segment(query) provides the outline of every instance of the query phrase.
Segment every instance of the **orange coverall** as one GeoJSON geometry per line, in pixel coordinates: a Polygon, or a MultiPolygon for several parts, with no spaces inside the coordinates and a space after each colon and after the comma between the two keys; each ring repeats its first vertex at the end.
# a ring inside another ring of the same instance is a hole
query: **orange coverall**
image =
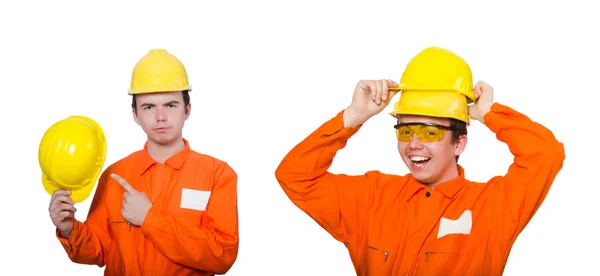
{"type": "Polygon", "coordinates": [[[331,174],[327,171],[337,151],[345,147],[347,140],[362,127],[344,128],[342,112],[324,124],[289,152],[276,170],[276,177],[285,192],[295,205],[311,217],[337,240],[343,242],[347,247],[357,275],[502,275],[513,242],[530,220],[544,199],[565,158],[564,147],[548,129],[506,106],[495,103],[484,118],[485,125],[494,132],[499,140],[505,142],[515,158],[506,175],[494,177],[486,183],[478,183],[464,179],[463,167],[458,166],[460,176],[431,189],[415,180],[410,174],[399,176],[370,171],[362,175],[331,174]]]}
{"type": "Polygon", "coordinates": [[[84,223],[75,220],[73,231],[68,239],[63,238],[57,229],[56,235],[73,262],[84,264],[106,265],[105,275],[208,275],[223,274],[229,270],[237,257],[238,245],[237,190],[237,175],[226,163],[210,156],[198,153],[190,149],[188,141],[184,139],[185,145],[184,149],[161,164],[153,160],[146,151],[147,147],[130,155],[108,167],[99,180],[87,219],[84,223]],[[152,207],[147,214],[141,227],[128,224],[121,214],[124,189],[110,176],[111,172],[121,176],[137,190],[146,194],[152,203],[152,207]]]}

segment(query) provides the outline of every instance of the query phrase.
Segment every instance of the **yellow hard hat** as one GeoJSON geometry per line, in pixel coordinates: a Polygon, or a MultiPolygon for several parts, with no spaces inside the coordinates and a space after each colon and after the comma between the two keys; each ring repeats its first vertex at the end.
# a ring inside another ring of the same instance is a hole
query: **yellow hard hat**
{"type": "Polygon", "coordinates": [[[394,109],[390,114],[396,117],[399,115],[416,115],[456,119],[464,122],[470,125],[470,118],[468,111],[467,99],[465,96],[452,92],[446,92],[444,91],[438,92],[418,90],[403,90],[399,100],[394,104],[394,109]]]}
{"type": "Polygon", "coordinates": [[[39,164],[42,171],[42,183],[47,193],[51,195],[56,189],[71,190],[70,198],[75,202],[82,202],[89,196],[103,168],[106,155],[106,142],[104,132],[97,122],[84,116],[72,116],[57,122],[47,129],[40,142],[38,153],[39,164]]]}
{"type": "Polygon", "coordinates": [[[187,72],[182,62],[173,55],[162,49],[153,49],[138,61],[133,70],[129,91],[129,95],[160,92],[171,92],[187,90],[191,90],[191,86],[188,82],[187,72]]]}
{"type": "Polygon", "coordinates": [[[390,114],[394,116],[404,114],[430,116],[458,119],[469,124],[468,105],[475,101],[471,69],[464,59],[450,51],[439,47],[429,47],[422,51],[412,58],[406,67],[401,79],[399,87],[391,89],[402,91],[400,97],[393,110],[390,114]]]}

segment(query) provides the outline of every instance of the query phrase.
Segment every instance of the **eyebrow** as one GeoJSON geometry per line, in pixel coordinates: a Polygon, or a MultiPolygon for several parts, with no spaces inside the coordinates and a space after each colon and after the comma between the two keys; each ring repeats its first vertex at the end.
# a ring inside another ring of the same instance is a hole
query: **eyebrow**
{"type": "MultiPolygon", "coordinates": [[[[170,101],[161,105],[165,106],[168,106],[174,104],[179,104],[179,101],[175,100],[171,100],[173,101],[170,101]]],[[[151,107],[156,106],[156,104],[150,103],[143,103],[139,106],[142,107],[151,107]]]]}

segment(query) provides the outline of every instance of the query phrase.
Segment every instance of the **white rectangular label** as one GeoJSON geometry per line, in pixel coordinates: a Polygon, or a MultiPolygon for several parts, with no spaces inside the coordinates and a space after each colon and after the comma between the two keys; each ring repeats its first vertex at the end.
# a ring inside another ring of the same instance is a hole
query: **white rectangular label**
{"type": "Polygon", "coordinates": [[[205,211],[207,205],[210,199],[211,191],[207,191],[195,190],[183,188],[182,191],[181,202],[180,206],[181,208],[197,210],[201,211],[205,211]]]}
{"type": "Polygon", "coordinates": [[[469,235],[471,231],[472,223],[472,213],[470,210],[466,210],[457,220],[453,220],[445,218],[441,218],[440,224],[439,226],[437,239],[451,234],[464,234],[469,235]]]}

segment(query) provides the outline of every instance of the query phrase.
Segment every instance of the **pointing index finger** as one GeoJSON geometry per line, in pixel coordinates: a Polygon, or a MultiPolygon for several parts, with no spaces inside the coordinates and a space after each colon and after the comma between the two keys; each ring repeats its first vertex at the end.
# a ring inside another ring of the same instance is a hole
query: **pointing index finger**
{"type": "Polygon", "coordinates": [[[111,174],[111,177],[117,181],[127,192],[132,193],[137,191],[125,180],[120,176],[116,174],[112,173],[114,174],[111,174]]]}

